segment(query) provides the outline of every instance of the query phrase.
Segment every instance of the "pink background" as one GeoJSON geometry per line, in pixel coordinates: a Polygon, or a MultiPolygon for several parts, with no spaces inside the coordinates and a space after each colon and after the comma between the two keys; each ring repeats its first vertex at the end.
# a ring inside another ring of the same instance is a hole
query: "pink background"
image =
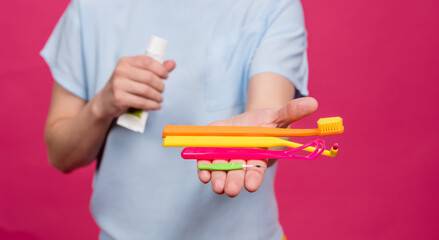
{"type": "MultiPolygon", "coordinates": [[[[319,117],[338,115],[344,117],[346,132],[342,136],[328,137],[328,144],[337,141],[342,145],[337,159],[321,158],[313,162],[295,161],[280,161],[276,187],[280,210],[280,218],[289,239],[439,239],[439,155],[434,142],[439,132],[435,122],[439,116],[438,98],[439,82],[439,0],[408,1],[388,0],[335,0],[331,1],[303,0],[309,34],[310,93],[321,102],[318,112],[295,125],[299,127],[313,126],[319,117]]],[[[49,0],[29,1],[0,1],[0,120],[0,239],[54,240],[96,239],[98,230],[89,213],[89,203],[94,165],[65,176],[49,166],[43,139],[43,128],[49,104],[52,80],[47,67],[38,54],[67,4],[67,0],[49,0]]]]}

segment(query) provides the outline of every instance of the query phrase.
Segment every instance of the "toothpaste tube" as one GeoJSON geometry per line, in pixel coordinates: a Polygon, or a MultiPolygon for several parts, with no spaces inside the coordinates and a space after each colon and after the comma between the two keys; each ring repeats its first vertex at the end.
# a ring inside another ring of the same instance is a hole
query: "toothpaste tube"
{"type": "MultiPolygon", "coordinates": [[[[143,110],[131,108],[127,110],[128,111],[117,118],[117,124],[133,131],[142,133],[144,132],[148,115],[148,112],[143,110]]],[[[151,36],[145,54],[161,63],[163,63],[166,48],[167,44],[167,40],[161,38],[156,36],[151,36]]]]}

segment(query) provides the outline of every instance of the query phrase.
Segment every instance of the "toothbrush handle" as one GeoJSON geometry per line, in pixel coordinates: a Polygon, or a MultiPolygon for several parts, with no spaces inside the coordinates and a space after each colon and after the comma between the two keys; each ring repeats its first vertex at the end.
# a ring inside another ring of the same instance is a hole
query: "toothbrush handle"
{"type": "MultiPolygon", "coordinates": [[[[245,148],[266,147],[286,146],[296,148],[303,146],[303,144],[292,142],[278,138],[274,137],[250,137],[246,136],[240,137],[231,136],[233,137],[222,136],[224,137],[210,136],[167,136],[163,142],[163,147],[241,147],[245,148]]],[[[338,150],[331,148],[330,152],[329,150],[324,150],[322,154],[326,156],[332,157],[336,156],[338,150]]],[[[304,151],[313,152],[317,149],[314,147],[308,147],[304,149],[304,151]]]]}
{"type": "Polygon", "coordinates": [[[237,136],[166,136],[163,142],[163,147],[242,147],[247,148],[264,147],[268,147],[283,146],[282,140],[275,137],[259,137],[237,136]]]}
{"type": "Polygon", "coordinates": [[[182,150],[181,155],[182,159],[204,159],[208,160],[215,159],[246,159],[244,160],[253,159],[295,159],[312,160],[321,155],[325,148],[325,144],[323,140],[319,139],[307,143],[297,148],[291,148],[286,150],[280,151],[268,150],[264,149],[246,148],[239,148],[217,147],[187,147],[182,150]],[[294,155],[295,153],[300,151],[310,146],[316,147],[315,151],[306,156],[294,155]]]}
{"type": "Polygon", "coordinates": [[[181,153],[181,157],[184,159],[259,159],[277,158],[279,159],[290,158],[292,157],[287,155],[282,151],[273,151],[261,149],[239,148],[231,148],[209,147],[185,147],[181,153]]]}
{"type": "Polygon", "coordinates": [[[198,167],[201,170],[221,170],[225,171],[232,170],[236,170],[243,169],[243,164],[237,163],[214,163],[212,164],[199,164],[198,167]]]}
{"type": "Polygon", "coordinates": [[[320,135],[319,129],[287,129],[281,128],[259,127],[251,127],[229,126],[207,126],[185,125],[165,125],[163,132],[162,137],[171,136],[276,136],[280,137],[305,136],[309,136],[320,135]]]}
{"type": "MultiPolygon", "coordinates": [[[[334,149],[332,146],[330,150],[324,150],[321,154],[329,157],[335,157],[338,151],[338,149],[334,149]]],[[[288,147],[297,148],[301,146],[303,145],[298,143],[292,142],[285,140],[281,139],[286,142],[283,143],[288,147]]],[[[303,149],[302,150],[310,152],[313,152],[317,149],[314,147],[310,147],[312,146],[308,147],[303,149]]]]}

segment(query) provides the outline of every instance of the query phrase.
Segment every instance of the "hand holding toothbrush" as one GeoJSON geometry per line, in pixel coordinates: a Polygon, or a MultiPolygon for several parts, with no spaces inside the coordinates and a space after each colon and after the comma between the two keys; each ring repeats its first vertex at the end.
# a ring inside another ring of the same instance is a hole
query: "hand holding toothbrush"
{"type": "MultiPolygon", "coordinates": [[[[223,163],[229,162],[234,163],[239,163],[249,165],[259,165],[263,168],[253,167],[225,172],[226,171],[218,171],[198,170],[199,179],[204,183],[212,182],[212,189],[215,193],[220,194],[226,193],[229,197],[234,197],[239,194],[243,186],[250,192],[256,191],[261,185],[265,171],[264,167],[272,165],[274,162],[269,162],[265,159],[242,160],[198,160],[198,164],[223,163]]],[[[210,125],[218,126],[257,126],[281,128],[287,127],[293,122],[303,118],[314,112],[317,108],[317,100],[308,97],[292,100],[284,106],[278,109],[269,108],[249,111],[228,119],[215,122],[210,125]]]]}

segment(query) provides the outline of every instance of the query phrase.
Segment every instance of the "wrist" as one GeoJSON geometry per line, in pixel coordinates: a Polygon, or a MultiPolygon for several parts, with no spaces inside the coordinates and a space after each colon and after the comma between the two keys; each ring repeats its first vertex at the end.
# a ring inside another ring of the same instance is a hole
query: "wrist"
{"type": "Polygon", "coordinates": [[[98,93],[89,103],[90,107],[90,111],[93,118],[95,120],[98,122],[111,122],[114,117],[110,114],[109,114],[105,111],[105,107],[101,100],[101,93],[98,93]]]}

